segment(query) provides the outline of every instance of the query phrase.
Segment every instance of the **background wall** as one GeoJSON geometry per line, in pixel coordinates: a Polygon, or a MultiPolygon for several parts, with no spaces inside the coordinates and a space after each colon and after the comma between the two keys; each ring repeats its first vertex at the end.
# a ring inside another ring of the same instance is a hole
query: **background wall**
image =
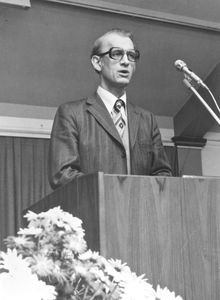
{"type": "MultiPolygon", "coordinates": [[[[180,20],[175,20],[179,14],[190,13],[194,2],[184,1],[184,7],[188,7],[188,11],[181,12],[182,5],[178,6],[169,0],[166,10],[171,10],[171,3],[180,9],[173,15],[167,15],[162,11],[165,9],[162,0],[158,4],[156,12],[161,10],[158,20],[147,19],[146,7],[156,9],[156,2],[150,1],[140,1],[134,4],[143,7],[141,17],[136,16],[137,8],[132,8],[132,2],[128,3],[133,16],[61,4],[45,1],[32,0],[30,9],[24,9],[5,6],[1,5],[0,22],[1,33],[0,38],[1,49],[0,62],[0,102],[55,107],[63,102],[80,98],[91,93],[95,89],[98,79],[90,64],[89,57],[93,42],[99,35],[114,27],[126,28],[134,33],[141,52],[141,59],[132,84],[129,89],[130,100],[151,110],[157,115],[173,118],[189,97],[190,93],[182,84],[182,74],[177,72],[174,66],[175,60],[179,58],[184,59],[203,79],[220,59],[219,54],[220,42],[218,28],[213,25],[213,30],[209,30],[205,22],[202,30],[198,28],[199,21],[195,19],[188,23],[187,15],[180,20]],[[162,16],[166,16],[165,21],[158,21],[162,16]]],[[[199,8],[210,10],[211,3],[207,2],[199,8]]],[[[105,1],[86,1],[93,3],[109,3],[105,1]]],[[[121,7],[126,11],[128,5],[121,7]]],[[[213,13],[218,14],[213,6],[213,13]]],[[[116,9],[118,4],[114,4],[116,9]]]]}

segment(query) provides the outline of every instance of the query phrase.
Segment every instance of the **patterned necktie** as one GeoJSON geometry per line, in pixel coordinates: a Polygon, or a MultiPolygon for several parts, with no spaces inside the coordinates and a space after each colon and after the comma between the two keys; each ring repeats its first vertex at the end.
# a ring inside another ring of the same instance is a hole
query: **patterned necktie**
{"type": "Polygon", "coordinates": [[[126,122],[125,119],[125,115],[123,118],[124,113],[125,105],[124,101],[120,99],[117,99],[115,103],[113,108],[112,115],[113,121],[122,139],[125,131],[126,122]],[[122,108],[123,106],[123,110],[122,108]]]}

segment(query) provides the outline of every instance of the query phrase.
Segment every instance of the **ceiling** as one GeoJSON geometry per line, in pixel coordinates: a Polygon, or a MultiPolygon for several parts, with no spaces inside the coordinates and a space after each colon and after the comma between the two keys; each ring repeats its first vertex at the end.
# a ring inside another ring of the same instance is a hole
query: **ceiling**
{"type": "MultiPolygon", "coordinates": [[[[117,1],[110,1],[111,11],[107,11],[67,5],[53,2],[35,0],[31,2],[31,9],[24,9],[1,5],[0,10],[0,81],[1,85],[0,102],[48,107],[55,107],[64,102],[81,98],[90,94],[94,91],[98,82],[98,77],[92,69],[89,59],[90,51],[94,40],[106,31],[116,27],[131,30],[135,37],[141,56],[134,79],[128,89],[129,100],[154,112],[156,115],[170,117],[178,123],[178,117],[190,99],[191,93],[183,84],[183,74],[175,69],[174,62],[178,59],[184,60],[191,69],[204,80],[208,77],[212,77],[213,71],[220,61],[220,23],[216,22],[218,16],[220,21],[220,5],[218,12],[214,9],[211,15],[209,2],[202,1],[203,5],[199,8],[201,19],[198,19],[198,11],[188,16],[180,16],[181,10],[185,15],[192,11],[190,6],[183,6],[190,1],[182,1],[182,5],[173,7],[171,0],[167,2],[167,8],[162,6],[163,1],[158,2],[160,10],[153,1],[148,1],[150,6],[146,7],[146,1],[137,1],[134,8],[131,1],[121,1],[120,8],[126,10],[125,14],[117,13],[117,1]],[[205,15],[203,11],[208,8],[207,20],[204,20],[205,15]],[[150,8],[155,18],[149,19],[149,17],[150,8]]],[[[220,80],[220,72],[214,70],[214,80],[211,80],[211,88],[217,93],[216,98],[220,99],[220,92],[217,87],[220,80]]],[[[193,117],[197,112],[197,107],[186,110],[179,120],[183,125],[186,121],[188,113],[193,117]]],[[[90,1],[96,4],[105,3],[107,1],[90,1]]],[[[207,112],[203,112],[202,119],[206,120],[207,112]]],[[[218,2],[214,1],[216,10],[218,2]]],[[[198,101],[196,105],[201,106],[198,101]]]]}

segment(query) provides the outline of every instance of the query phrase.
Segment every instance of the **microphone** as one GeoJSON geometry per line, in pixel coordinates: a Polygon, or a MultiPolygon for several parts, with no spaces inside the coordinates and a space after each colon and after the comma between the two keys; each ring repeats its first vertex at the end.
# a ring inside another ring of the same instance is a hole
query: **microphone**
{"type": "Polygon", "coordinates": [[[200,77],[199,77],[187,67],[187,65],[184,61],[180,60],[176,60],[174,64],[174,65],[178,71],[181,71],[188,76],[193,80],[200,86],[202,86],[202,87],[207,89],[208,88],[205,83],[204,83],[200,77]]]}

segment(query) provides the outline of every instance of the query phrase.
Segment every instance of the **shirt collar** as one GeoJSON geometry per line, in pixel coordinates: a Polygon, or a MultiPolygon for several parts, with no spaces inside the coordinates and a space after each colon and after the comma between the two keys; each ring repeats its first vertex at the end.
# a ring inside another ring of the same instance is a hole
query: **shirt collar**
{"type": "MultiPolygon", "coordinates": [[[[106,107],[110,114],[112,112],[115,102],[118,98],[114,95],[105,89],[100,86],[99,86],[97,90],[98,95],[99,95],[106,107]]],[[[125,93],[119,98],[122,99],[125,103],[125,111],[126,109],[126,93],[125,93]]]]}

